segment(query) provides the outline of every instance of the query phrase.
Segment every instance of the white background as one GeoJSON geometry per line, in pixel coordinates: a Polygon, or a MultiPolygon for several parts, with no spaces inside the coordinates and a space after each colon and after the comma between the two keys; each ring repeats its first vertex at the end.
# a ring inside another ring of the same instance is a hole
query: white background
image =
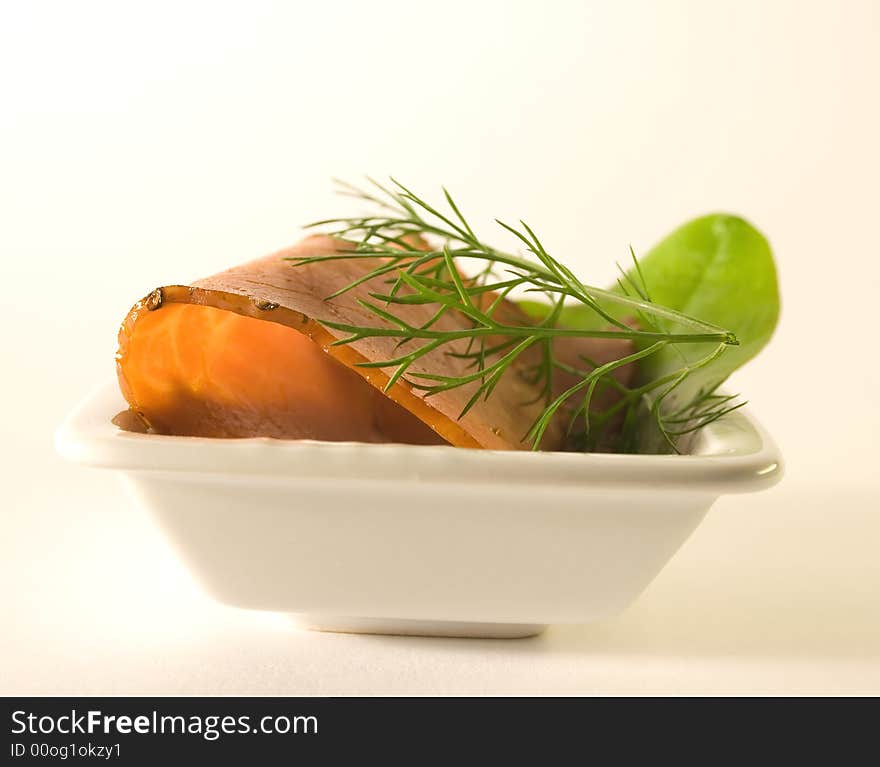
{"type": "Polygon", "coordinates": [[[877,221],[880,214],[880,2],[834,2],[336,2],[315,3],[4,3],[0,8],[0,333],[3,346],[0,547],[0,693],[553,693],[724,692],[880,693],[880,551],[876,303],[880,279],[877,221]],[[300,223],[340,211],[329,178],[395,175],[425,194],[447,184],[489,240],[494,217],[528,220],[556,256],[596,283],[608,281],[630,242],[641,252],[682,220],[714,209],[741,213],[768,235],[778,260],[783,299],[782,323],[770,346],[734,380],[783,448],[789,471],[782,485],[763,495],[724,499],[630,612],[595,627],[554,627],[542,638],[512,643],[298,634],[275,617],[215,606],[199,593],[141,511],[133,507],[113,477],[63,464],[52,452],[52,431],[77,400],[112,374],[116,327],[131,303],[158,284],[188,281],[295,241],[300,223]]]}

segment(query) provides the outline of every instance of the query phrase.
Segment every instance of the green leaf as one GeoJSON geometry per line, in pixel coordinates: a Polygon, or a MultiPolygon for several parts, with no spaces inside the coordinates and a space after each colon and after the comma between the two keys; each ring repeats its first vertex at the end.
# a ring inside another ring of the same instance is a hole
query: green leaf
{"type": "MultiPolygon", "coordinates": [[[[739,342],[739,346],[728,346],[715,360],[690,374],[663,402],[663,410],[667,412],[686,407],[700,392],[714,389],[734,371],[756,355],[770,339],[776,326],[780,309],[776,270],[770,246],[765,237],[747,221],[735,215],[719,213],[694,219],[671,233],[644,256],[612,290],[637,297],[634,287],[646,288],[653,302],[733,331],[739,342]]],[[[660,379],[711,354],[714,344],[670,345],[641,362],[637,383],[643,384],[660,379]]],[[[558,326],[588,329],[602,327],[604,320],[584,304],[572,303],[566,305],[558,321],[558,326]]],[[[603,309],[618,320],[636,321],[648,330],[682,331],[673,322],[634,315],[627,308],[598,300],[603,309]]],[[[652,433],[646,412],[642,410],[639,443],[639,452],[652,452],[658,449],[657,433],[652,433]]],[[[548,306],[533,302],[521,302],[521,306],[533,317],[539,318],[547,314],[548,306]]]]}
{"type": "MultiPolygon", "coordinates": [[[[643,280],[653,302],[732,330],[740,344],[728,348],[720,358],[694,378],[703,386],[708,380],[719,382],[757,354],[769,340],[776,326],[780,308],[776,271],[769,243],[761,233],[742,218],[727,214],[711,214],[690,221],[670,234],[639,260],[641,276],[634,266],[627,274],[628,279],[641,286],[643,280]]],[[[641,369],[640,380],[652,380],[681,367],[683,360],[693,361],[707,355],[712,345],[695,344],[687,347],[677,345],[647,359],[641,369]]],[[[558,324],[564,327],[588,328],[601,326],[602,321],[595,312],[580,303],[565,306],[558,324]]],[[[600,300],[599,302],[608,313],[619,319],[643,320],[628,313],[626,309],[600,300]]],[[[546,306],[535,302],[521,302],[521,306],[533,316],[539,317],[547,312],[546,306]]],[[[678,329],[666,323],[664,330],[678,329]]],[[[619,284],[612,290],[623,293],[619,284]]],[[[696,383],[689,380],[689,390],[696,383]]]]}
{"type": "MultiPolygon", "coordinates": [[[[690,378],[675,399],[681,401],[698,389],[715,386],[759,352],[770,339],[776,326],[780,309],[776,270],[770,246],[765,237],[743,218],[727,214],[712,214],[692,220],[671,233],[640,260],[641,274],[654,302],[727,328],[736,335],[740,345],[730,347],[713,363],[690,378]]],[[[712,350],[710,346],[695,345],[686,349],[678,345],[648,359],[640,371],[644,380],[652,380],[682,366],[683,359],[692,362],[712,350]]],[[[633,269],[627,274],[631,280],[641,280],[640,275],[633,269]]]]}

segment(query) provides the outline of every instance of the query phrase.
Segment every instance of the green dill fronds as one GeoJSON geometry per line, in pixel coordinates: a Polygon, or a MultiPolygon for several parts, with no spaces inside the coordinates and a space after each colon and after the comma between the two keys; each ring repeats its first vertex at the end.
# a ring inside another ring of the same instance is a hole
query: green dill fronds
{"type": "Polygon", "coordinates": [[[523,438],[537,450],[551,421],[563,411],[569,414],[570,443],[588,450],[607,445],[606,430],[622,421],[625,436],[637,408],[650,402],[650,410],[664,439],[677,451],[676,440],[738,408],[731,399],[707,391],[673,413],[663,403],[696,370],[711,363],[729,346],[739,343],[731,331],[653,302],[634,251],[630,250],[636,270],[630,275],[621,268],[620,293],[585,284],[570,269],[549,254],[529,224],[496,222],[521,243],[531,258],[500,251],[479,239],[448,190],[442,189],[448,212],[442,211],[393,178],[389,187],[370,179],[371,191],[339,181],[340,193],[375,207],[374,215],[326,219],[309,224],[307,228],[319,227],[342,242],[339,251],[328,255],[288,258],[298,266],[336,260],[383,259],[327,299],[331,300],[365,283],[381,278],[388,289],[369,293],[371,300],[358,299],[358,304],[386,324],[376,326],[323,322],[327,327],[345,334],[334,343],[343,346],[368,338],[387,337],[398,339],[399,356],[361,365],[392,370],[385,390],[402,380],[428,397],[466,385],[478,384],[460,415],[464,415],[478,400],[490,397],[498,383],[527,350],[538,349],[537,362],[523,371],[538,388],[545,407],[523,438]],[[613,376],[622,366],[637,363],[669,346],[713,343],[712,353],[661,378],[628,388],[613,376]],[[552,340],[567,337],[625,339],[635,342],[637,351],[601,365],[583,357],[583,368],[562,363],[554,357],[552,340]],[[547,315],[534,323],[512,322],[498,311],[506,300],[523,292],[543,295],[548,307],[547,315]],[[468,360],[471,372],[457,376],[431,375],[410,371],[414,362],[439,349],[468,360]],[[602,320],[597,327],[566,327],[558,322],[565,305],[578,304],[602,320]],[[409,325],[394,308],[414,304],[437,306],[431,319],[420,326],[409,325]],[[595,412],[591,407],[597,389],[614,387],[618,399],[607,409],[595,412]],[[438,329],[437,320],[451,311],[467,318],[467,326],[456,330],[438,329]],[[621,321],[605,308],[610,305],[622,306],[639,321],[638,328],[621,321]],[[555,397],[554,376],[562,372],[578,380],[555,397]],[[412,244],[415,236],[430,244],[425,251],[412,244]],[[466,266],[478,265],[470,278],[466,266]]]}

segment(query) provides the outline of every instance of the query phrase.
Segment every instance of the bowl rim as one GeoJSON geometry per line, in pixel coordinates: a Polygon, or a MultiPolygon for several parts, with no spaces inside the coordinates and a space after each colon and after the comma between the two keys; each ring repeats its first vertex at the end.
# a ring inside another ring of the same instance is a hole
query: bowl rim
{"type": "Polygon", "coordinates": [[[783,461],[776,443],[745,407],[704,428],[695,455],[648,455],[484,450],[452,447],[262,438],[217,438],[170,436],[129,432],[114,425],[110,419],[127,406],[114,380],[97,388],[77,405],[55,432],[56,449],[64,458],[84,465],[133,472],[261,477],[268,481],[322,482],[381,481],[479,485],[539,485],[546,489],[597,487],[651,491],[665,488],[709,494],[750,492],[767,488],[782,479],[783,461]]]}

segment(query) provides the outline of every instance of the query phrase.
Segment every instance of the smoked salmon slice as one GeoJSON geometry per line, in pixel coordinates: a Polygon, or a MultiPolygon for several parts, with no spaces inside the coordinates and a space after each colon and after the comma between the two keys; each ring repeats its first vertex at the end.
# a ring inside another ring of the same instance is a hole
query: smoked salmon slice
{"type": "MultiPolygon", "coordinates": [[[[385,394],[381,392],[389,377],[383,369],[357,367],[358,363],[388,360],[400,355],[396,337],[366,338],[345,346],[331,346],[332,342],[348,334],[321,325],[325,321],[355,325],[382,326],[386,323],[356,302],[388,288],[380,277],[328,301],[327,297],[359,278],[380,263],[378,259],[335,260],[295,266],[289,260],[338,252],[341,241],[320,235],[308,238],[292,248],[232,268],[189,285],[169,285],[155,290],[133,306],[120,327],[117,370],[120,387],[133,413],[155,433],[215,437],[254,437],[438,444],[487,449],[529,449],[522,437],[544,406],[537,386],[525,373],[526,361],[516,363],[502,377],[489,399],[478,401],[463,417],[459,417],[478,383],[429,396],[401,379],[385,394]]],[[[427,354],[410,368],[408,377],[424,374],[459,376],[469,374],[468,361],[448,354],[454,346],[427,354]]],[[[632,352],[629,340],[578,339],[578,351],[600,364],[632,352]]],[[[427,304],[396,305],[395,312],[414,327],[426,323],[437,309],[427,304]]],[[[561,449],[565,436],[565,419],[555,419],[543,438],[542,449],[561,449]]],[[[469,328],[468,319],[448,312],[435,327],[442,329],[469,328]]],[[[624,382],[632,371],[620,370],[624,382]]],[[[512,303],[506,311],[519,311],[512,303]]]]}

